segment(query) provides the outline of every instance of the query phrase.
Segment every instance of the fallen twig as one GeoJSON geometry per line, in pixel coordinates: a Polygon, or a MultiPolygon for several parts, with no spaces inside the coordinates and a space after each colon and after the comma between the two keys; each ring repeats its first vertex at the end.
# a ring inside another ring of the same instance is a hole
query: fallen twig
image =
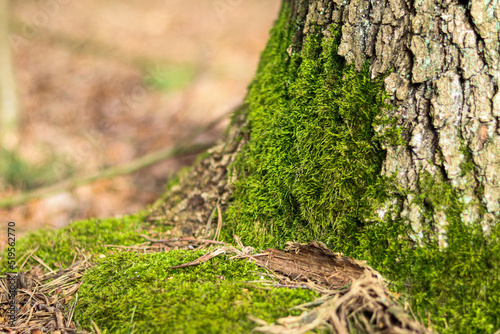
{"type": "Polygon", "coordinates": [[[204,239],[184,238],[160,239],[154,239],[142,234],[140,236],[153,243],[163,243],[180,242],[201,243],[206,243],[223,245],[226,243],[219,241],[204,239]]]}
{"type": "Polygon", "coordinates": [[[179,265],[170,267],[169,269],[183,268],[184,267],[193,266],[198,265],[204,262],[206,262],[215,257],[222,254],[226,253],[227,249],[222,248],[218,248],[208,253],[193,261],[179,265]]]}
{"type": "Polygon", "coordinates": [[[214,239],[212,240],[217,241],[220,236],[220,234],[222,227],[223,220],[222,215],[219,204],[217,202],[216,209],[217,207],[218,217],[218,222],[214,238],[214,239]]]}

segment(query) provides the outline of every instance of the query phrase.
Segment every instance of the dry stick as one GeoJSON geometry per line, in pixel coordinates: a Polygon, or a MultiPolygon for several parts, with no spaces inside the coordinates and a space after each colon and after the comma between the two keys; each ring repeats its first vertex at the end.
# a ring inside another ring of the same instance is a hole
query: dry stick
{"type": "Polygon", "coordinates": [[[268,253],[261,253],[259,254],[240,255],[237,255],[230,258],[230,260],[235,259],[243,259],[248,258],[252,259],[258,257],[268,256],[270,254],[268,253]]]}
{"type": "Polygon", "coordinates": [[[139,235],[141,236],[150,242],[155,243],[159,243],[180,242],[184,242],[182,241],[195,243],[197,242],[204,243],[208,243],[219,244],[223,245],[226,243],[219,241],[210,240],[204,239],[182,238],[162,239],[153,239],[145,235],[141,234],[139,235]]]}
{"type": "Polygon", "coordinates": [[[48,265],[44,263],[42,259],[41,259],[37,256],[36,255],[32,255],[33,260],[34,259],[47,269],[49,270],[51,274],[54,273],[56,273],[56,271],[52,270],[48,265]]]}
{"type": "Polygon", "coordinates": [[[70,310],[67,321],[66,322],[66,327],[70,327],[71,323],[71,319],[73,318],[76,305],[78,301],[78,293],[76,293],[75,297],[75,301],[73,303],[70,309],[70,310]]]}
{"type": "Polygon", "coordinates": [[[20,272],[26,263],[31,257],[39,248],[39,246],[36,247],[36,248],[26,253],[18,260],[17,259],[16,266],[26,255],[26,258],[23,262],[19,269],[20,272]]]}
{"type": "MultiPolygon", "coordinates": [[[[199,152],[207,149],[213,146],[216,142],[208,142],[208,143],[185,145],[181,145],[171,148],[167,148],[156,151],[129,162],[106,169],[89,176],[77,176],[61,182],[57,184],[37,189],[33,191],[20,194],[0,200],[0,208],[8,208],[26,203],[31,200],[43,198],[56,193],[67,191],[98,180],[113,178],[118,176],[127,175],[167,159],[193,153],[199,152]]],[[[189,142],[195,139],[198,135],[211,128],[224,119],[229,114],[227,113],[217,118],[206,126],[195,130],[181,142],[189,142]]]]}
{"type": "Polygon", "coordinates": [[[210,230],[213,219],[214,214],[216,210],[216,208],[215,207],[212,211],[208,220],[207,223],[205,230],[205,236],[206,238],[209,237],[210,230]]]}
{"type": "MultiPolygon", "coordinates": [[[[28,318],[22,327],[27,327],[30,320],[31,320],[33,313],[35,307],[33,305],[30,309],[28,318]]],[[[29,298],[27,305],[29,305],[29,301],[31,300],[32,296],[30,296],[30,300],[29,298]]]]}
{"type": "MultiPolygon", "coordinates": [[[[27,302],[26,301],[26,305],[30,305],[31,300],[33,299],[33,295],[37,292],[38,286],[35,286],[34,291],[33,289],[33,294],[31,294],[27,302]]],[[[30,310],[30,314],[29,314],[28,318],[25,323],[24,326],[27,326],[33,314],[33,311],[35,306],[33,305],[30,310]]]]}
{"type": "Polygon", "coordinates": [[[248,314],[247,317],[250,321],[254,322],[261,326],[267,326],[268,324],[267,322],[261,319],[250,314],[248,314]]]}
{"type": "Polygon", "coordinates": [[[225,253],[227,251],[226,250],[222,248],[218,248],[213,251],[208,253],[193,261],[179,265],[170,267],[167,269],[174,269],[198,265],[202,263],[206,262],[213,258],[225,253]]]}
{"type": "Polygon", "coordinates": [[[56,319],[56,323],[58,327],[59,330],[64,330],[65,325],[64,324],[64,318],[62,313],[61,310],[57,309],[55,311],[56,319]]]}
{"type": "Polygon", "coordinates": [[[220,235],[221,230],[223,221],[222,219],[222,215],[219,204],[217,202],[216,209],[217,207],[218,217],[218,223],[215,235],[213,240],[216,241],[217,241],[220,235]]]}
{"type": "Polygon", "coordinates": [[[95,331],[99,334],[103,333],[101,331],[95,322],[91,319],[91,323],[94,328],[95,331]]]}

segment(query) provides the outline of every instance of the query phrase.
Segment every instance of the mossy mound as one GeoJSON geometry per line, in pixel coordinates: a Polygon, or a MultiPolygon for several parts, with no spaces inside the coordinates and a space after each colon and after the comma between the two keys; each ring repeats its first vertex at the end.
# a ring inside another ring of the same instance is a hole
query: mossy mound
{"type": "Polygon", "coordinates": [[[275,288],[268,290],[245,283],[244,281],[261,279],[257,266],[245,260],[234,260],[228,261],[227,257],[220,257],[195,267],[169,269],[169,267],[191,261],[203,255],[206,251],[172,251],[165,253],[138,254],[134,253],[118,253],[109,255],[85,275],[85,283],[81,286],[79,308],[76,317],[84,327],[91,329],[90,321],[94,320],[100,327],[111,333],[248,333],[257,325],[248,319],[249,314],[269,322],[284,316],[301,313],[287,311],[290,307],[313,300],[316,294],[310,290],[275,288]]]}
{"type": "MultiPolygon", "coordinates": [[[[195,267],[172,269],[168,267],[192,261],[204,254],[209,250],[187,251],[176,251],[140,254],[133,252],[122,252],[106,245],[129,246],[141,243],[145,240],[138,234],[164,232],[165,227],[160,226],[152,230],[149,225],[147,233],[143,228],[144,213],[121,218],[97,219],[75,222],[60,230],[41,230],[30,234],[17,242],[16,253],[20,264],[24,259],[19,257],[37,249],[35,254],[48,266],[54,269],[71,265],[75,259],[80,260],[84,254],[98,260],[96,265],[86,272],[79,290],[75,318],[81,327],[93,331],[92,320],[105,333],[249,333],[257,324],[248,319],[248,314],[270,322],[282,317],[301,312],[290,312],[289,308],[312,300],[319,295],[311,290],[263,287],[256,284],[250,285],[244,281],[262,281],[261,269],[246,260],[228,260],[228,256],[222,256],[195,267]]],[[[39,264],[36,260],[29,259],[23,272],[39,264]]],[[[6,257],[1,262],[2,272],[8,272],[6,257]]]]}
{"type": "MultiPolygon", "coordinates": [[[[43,259],[44,263],[52,267],[58,268],[59,266],[66,267],[71,264],[79,252],[84,252],[95,257],[107,253],[111,249],[105,245],[120,245],[129,246],[143,242],[145,239],[139,236],[139,231],[142,231],[143,220],[146,214],[141,212],[135,215],[120,218],[98,219],[93,219],[76,222],[58,230],[52,229],[42,229],[32,232],[18,240],[16,243],[16,255],[20,261],[19,257],[28,253],[29,251],[37,249],[36,254],[39,258],[43,259]]],[[[0,263],[1,270],[7,273],[7,259],[5,256],[0,263]]],[[[159,226],[156,230],[159,232],[171,228],[159,226]]],[[[36,261],[32,260],[28,264],[38,265],[36,261]]]]}
{"type": "Polygon", "coordinates": [[[233,223],[234,232],[250,244],[281,246],[288,240],[305,241],[321,239],[329,244],[336,244],[351,237],[363,227],[363,218],[386,197],[385,180],[379,173],[386,154],[381,145],[398,141],[398,131],[392,127],[383,134],[375,133],[374,126],[393,122],[381,111],[392,107],[384,102],[387,96],[383,90],[383,77],[370,81],[367,64],[360,73],[336,53],[342,35],[337,27],[331,26],[328,31],[318,31],[308,36],[301,52],[289,55],[286,51],[291,42],[293,31],[288,22],[288,12],[285,7],[271,34],[271,39],[263,54],[258,72],[248,94],[248,123],[250,138],[236,165],[239,178],[235,185],[235,200],[228,211],[228,220],[233,223]]]}
{"type": "Polygon", "coordinates": [[[453,187],[445,181],[421,175],[420,192],[409,194],[390,179],[381,176],[381,167],[386,154],[384,145],[406,145],[399,138],[399,131],[386,112],[392,107],[384,103],[386,95],[381,77],[371,80],[366,65],[359,73],[336,54],[340,39],[340,27],[331,26],[327,31],[318,31],[308,36],[300,52],[291,53],[292,35],[301,25],[290,21],[288,3],[284,2],[279,18],[274,27],[246,101],[248,108],[248,141],[234,167],[237,174],[234,201],[227,211],[228,228],[226,238],[235,233],[247,244],[259,247],[279,247],[289,240],[301,241],[322,240],[333,250],[368,262],[393,282],[393,287],[407,298],[420,318],[427,319],[439,331],[445,333],[490,333],[500,329],[500,228],[498,223],[488,232],[483,231],[480,222],[464,223],[459,214],[467,209],[453,187]],[[410,224],[402,215],[402,201],[410,196],[421,209],[427,225],[414,232],[410,224]],[[445,212],[447,220],[446,237],[436,235],[432,217],[438,212],[445,212]],[[375,209],[384,203],[386,213],[381,219],[375,209]],[[417,233],[421,234],[419,243],[409,237],[417,233]],[[376,127],[386,129],[383,133],[375,132],[376,127]]]}

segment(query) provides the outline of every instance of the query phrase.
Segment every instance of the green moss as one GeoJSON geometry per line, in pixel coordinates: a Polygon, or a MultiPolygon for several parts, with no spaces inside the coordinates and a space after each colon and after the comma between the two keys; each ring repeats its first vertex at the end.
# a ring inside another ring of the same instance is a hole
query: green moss
{"type": "Polygon", "coordinates": [[[467,224],[460,218],[465,206],[456,190],[447,181],[437,181],[429,175],[421,175],[422,184],[420,193],[413,193],[415,203],[424,208],[422,212],[428,225],[422,226],[420,245],[416,245],[413,241],[405,236],[412,234],[408,222],[396,216],[400,211],[397,207],[392,208],[395,219],[388,219],[367,225],[362,233],[358,234],[359,245],[353,255],[366,260],[391,280],[393,289],[402,292],[405,298],[422,319],[428,319],[440,333],[491,333],[500,328],[500,230],[498,224],[487,235],[483,230],[481,221],[467,224]],[[433,215],[437,212],[443,212],[446,216],[447,225],[442,227],[446,236],[437,235],[433,226],[433,215]],[[444,236],[445,248],[439,245],[439,238],[444,236]]]}
{"type": "Polygon", "coordinates": [[[245,242],[262,246],[279,245],[288,240],[304,241],[321,238],[331,245],[350,238],[354,232],[363,227],[364,216],[371,211],[372,206],[384,198],[383,186],[385,181],[380,175],[381,165],[385,157],[385,151],[381,148],[384,143],[398,139],[397,131],[391,131],[381,135],[374,132],[374,127],[392,122],[383,117],[382,110],[392,108],[383,102],[387,96],[383,90],[383,77],[370,81],[367,63],[359,73],[341,57],[337,56],[337,49],[340,39],[340,30],[334,26],[330,27],[331,37],[326,40],[319,31],[307,38],[302,51],[289,57],[286,51],[291,42],[292,32],[288,25],[288,13],[286,6],[271,33],[271,38],[263,54],[257,75],[250,88],[247,100],[250,138],[236,165],[239,178],[236,184],[235,201],[227,212],[229,223],[233,222],[229,236],[236,232],[245,242]]]}
{"type": "MultiPolygon", "coordinates": [[[[86,220],[73,223],[68,226],[58,230],[48,229],[35,231],[20,239],[16,243],[16,253],[18,258],[31,250],[38,248],[36,255],[40,258],[48,265],[52,267],[57,263],[65,267],[71,264],[78,250],[88,252],[86,253],[96,255],[107,253],[110,249],[107,245],[131,245],[140,243],[145,240],[139,236],[143,219],[146,213],[138,213],[138,214],[121,218],[97,219],[86,220]]],[[[3,272],[7,271],[7,264],[5,256],[0,263],[3,272]]],[[[33,260],[27,264],[39,264],[33,260]]],[[[158,230],[166,228],[159,226],[158,230]]]]}
{"type": "MultiPolygon", "coordinates": [[[[145,241],[141,237],[144,213],[121,218],[97,219],[76,222],[60,230],[39,230],[20,239],[15,245],[18,258],[29,251],[38,248],[35,254],[53,269],[69,266],[80,251],[93,255],[92,260],[99,259],[97,265],[89,270],[83,278],[84,283],[78,291],[79,299],[76,318],[83,327],[91,329],[91,319],[106,333],[163,333],[167,327],[169,333],[247,333],[257,325],[246,318],[250,314],[270,322],[280,317],[295,313],[287,311],[290,307],[313,300],[318,294],[308,290],[276,288],[270,290],[248,285],[244,280],[259,280],[258,267],[244,260],[229,261],[227,256],[215,259],[196,267],[177,269],[168,269],[169,267],[194,260],[207,251],[175,251],[164,253],[141,254],[117,251],[105,245],[133,245],[145,241]]],[[[39,263],[31,259],[22,270],[26,270],[39,263]]],[[[1,262],[2,271],[7,273],[6,257],[1,262]]],[[[167,228],[159,226],[155,232],[167,228]]]]}
{"type": "Polygon", "coordinates": [[[279,317],[298,313],[291,313],[287,310],[292,306],[312,300],[317,295],[310,290],[274,288],[269,291],[244,283],[245,280],[259,280],[258,267],[245,260],[228,261],[227,257],[219,257],[195,267],[174,269],[168,267],[191,261],[204,254],[203,251],[173,251],[165,253],[140,254],[134,253],[122,253],[110,254],[86,274],[79,293],[81,297],[76,318],[84,327],[91,329],[90,320],[94,320],[100,328],[108,333],[199,333],[248,333],[257,325],[246,318],[249,313],[270,323],[279,317]]]}

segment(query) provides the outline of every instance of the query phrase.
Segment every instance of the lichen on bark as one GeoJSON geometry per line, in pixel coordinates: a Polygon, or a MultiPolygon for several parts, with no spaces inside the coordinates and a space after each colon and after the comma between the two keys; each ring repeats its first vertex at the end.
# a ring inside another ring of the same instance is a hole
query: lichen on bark
{"type": "MultiPolygon", "coordinates": [[[[384,175],[397,175],[397,182],[410,192],[423,192],[421,178],[426,173],[450,183],[458,193],[464,209],[462,216],[463,221],[470,223],[481,220],[484,231],[488,233],[500,213],[500,184],[497,177],[500,173],[500,141],[498,121],[500,95],[498,91],[499,67],[498,47],[500,23],[498,2],[471,1],[467,7],[456,1],[442,1],[424,0],[411,2],[399,0],[373,2],[360,0],[351,1],[340,9],[343,13],[341,22],[343,35],[339,53],[359,68],[362,62],[369,58],[372,78],[394,68],[390,76],[386,78],[386,89],[397,108],[395,114],[404,130],[404,137],[409,145],[388,147],[387,159],[384,164],[384,175]],[[465,169],[472,163],[474,168],[465,169]]],[[[418,243],[426,209],[412,202],[411,194],[404,204],[404,213],[416,231],[413,237],[418,243]]],[[[436,212],[434,219],[440,235],[445,235],[446,217],[442,212],[436,212]]]]}

